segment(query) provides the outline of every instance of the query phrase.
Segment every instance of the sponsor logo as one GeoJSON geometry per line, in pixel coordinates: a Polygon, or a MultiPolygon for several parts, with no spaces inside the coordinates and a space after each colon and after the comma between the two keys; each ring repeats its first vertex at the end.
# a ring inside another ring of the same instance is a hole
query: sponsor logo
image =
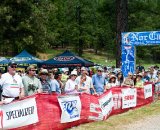
{"type": "Polygon", "coordinates": [[[107,101],[102,104],[101,108],[103,109],[110,103],[112,98],[109,98],[107,101]]]}
{"type": "Polygon", "coordinates": [[[149,43],[153,41],[157,43],[156,41],[160,40],[160,33],[158,32],[137,32],[131,33],[133,32],[127,32],[129,33],[125,33],[123,36],[123,43],[127,44],[131,44],[135,42],[138,42],[135,44],[140,44],[141,42],[144,43],[148,44],[149,43]]]}
{"type": "Polygon", "coordinates": [[[133,100],[134,99],[134,95],[128,95],[123,98],[126,100],[133,100]]]}
{"type": "Polygon", "coordinates": [[[32,107],[29,107],[22,109],[15,110],[6,112],[7,118],[7,120],[11,120],[17,118],[26,116],[30,115],[34,113],[34,106],[30,106],[32,107]]]}
{"type": "Polygon", "coordinates": [[[60,57],[55,57],[54,60],[61,61],[71,61],[75,59],[75,57],[71,56],[58,56],[60,57]]]}
{"type": "Polygon", "coordinates": [[[78,110],[76,107],[77,103],[77,100],[72,100],[74,101],[68,101],[62,102],[63,108],[63,110],[67,112],[70,116],[71,120],[73,118],[79,117],[78,110]]]}

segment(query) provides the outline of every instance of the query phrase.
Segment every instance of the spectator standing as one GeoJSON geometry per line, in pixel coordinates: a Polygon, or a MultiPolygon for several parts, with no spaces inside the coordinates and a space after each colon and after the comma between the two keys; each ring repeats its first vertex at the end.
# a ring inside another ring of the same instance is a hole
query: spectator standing
{"type": "Polygon", "coordinates": [[[50,79],[49,78],[49,74],[47,69],[42,69],[39,74],[40,79],[42,86],[42,91],[46,93],[51,93],[51,89],[52,83],[50,79]]]}
{"type": "Polygon", "coordinates": [[[137,65],[136,69],[138,70],[138,74],[140,72],[144,72],[145,70],[144,65],[143,67],[139,61],[138,67],[137,65]]]}
{"type": "Polygon", "coordinates": [[[148,75],[150,79],[150,83],[151,82],[155,83],[156,79],[156,74],[154,74],[154,67],[152,67],[151,66],[150,71],[148,75]]]}
{"type": "Polygon", "coordinates": [[[106,86],[106,89],[111,89],[109,88],[116,87],[117,86],[116,79],[117,79],[115,75],[110,75],[109,81],[106,86]]]}
{"type": "Polygon", "coordinates": [[[32,95],[37,93],[41,93],[42,91],[42,86],[40,81],[36,76],[36,71],[37,69],[35,65],[30,65],[30,67],[29,65],[27,69],[27,73],[26,75],[22,77],[22,80],[24,85],[25,91],[25,95],[27,96],[32,95]]]}
{"type": "Polygon", "coordinates": [[[122,82],[123,84],[124,78],[122,72],[118,72],[117,75],[116,82],[117,86],[121,86],[122,82]]]}
{"type": "Polygon", "coordinates": [[[67,81],[69,77],[69,69],[68,68],[64,68],[63,71],[61,80],[64,85],[65,85],[65,84],[67,81]]]}
{"type": "Polygon", "coordinates": [[[133,78],[133,75],[130,71],[128,74],[128,78],[127,76],[122,84],[122,86],[134,87],[134,82],[132,78],[133,78]]]}
{"type": "Polygon", "coordinates": [[[87,75],[88,74],[86,69],[87,68],[83,67],[81,69],[81,75],[76,78],[76,81],[78,85],[78,91],[83,93],[84,92],[90,94],[90,90],[94,92],[92,93],[95,93],[95,91],[93,87],[92,78],[87,75]]]}
{"type": "Polygon", "coordinates": [[[148,71],[146,70],[143,74],[143,81],[145,82],[149,82],[150,80],[149,76],[148,75],[148,71]]]}
{"type": "MultiPolygon", "coordinates": [[[[1,96],[2,92],[2,86],[0,84],[0,100],[1,102],[1,98],[2,94],[1,96]]],[[[0,79],[1,81],[2,72],[1,68],[0,71],[0,79]]]]}
{"type": "Polygon", "coordinates": [[[6,103],[5,102],[5,100],[10,99],[16,100],[20,98],[24,97],[24,87],[23,85],[21,76],[19,76],[16,72],[17,64],[13,62],[11,62],[10,64],[9,62],[8,68],[8,72],[7,72],[3,74],[2,75],[0,80],[0,84],[2,87],[2,102],[6,103]]]}
{"type": "Polygon", "coordinates": [[[137,74],[137,76],[135,86],[137,88],[144,88],[144,83],[142,77],[143,79],[143,75],[144,74],[141,73],[137,74]]]}
{"type": "Polygon", "coordinates": [[[72,71],[70,75],[70,77],[67,81],[65,85],[65,93],[68,94],[74,94],[78,92],[78,86],[76,81],[75,80],[77,76],[77,71],[72,71]]]}
{"type": "Polygon", "coordinates": [[[100,95],[104,93],[106,89],[106,84],[105,77],[102,76],[103,69],[100,67],[97,68],[97,73],[92,76],[93,85],[95,90],[98,95],[100,95]]]}
{"type": "Polygon", "coordinates": [[[61,94],[62,93],[61,88],[63,87],[61,81],[62,73],[60,71],[56,71],[58,72],[54,73],[54,79],[52,79],[52,83],[51,92],[54,94],[61,94]]]}

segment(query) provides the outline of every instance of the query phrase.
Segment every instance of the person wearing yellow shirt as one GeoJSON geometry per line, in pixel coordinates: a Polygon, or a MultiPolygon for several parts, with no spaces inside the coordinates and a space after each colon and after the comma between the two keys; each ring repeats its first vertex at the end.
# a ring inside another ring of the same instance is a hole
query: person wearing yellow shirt
{"type": "Polygon", "coordinates": [[[138,88],[144,88],[144,81],[142,80],[143,76],[143,75],[144,74],[141,73],[137,74],[136,82],[135,83],[135,87],[138,88]]]}

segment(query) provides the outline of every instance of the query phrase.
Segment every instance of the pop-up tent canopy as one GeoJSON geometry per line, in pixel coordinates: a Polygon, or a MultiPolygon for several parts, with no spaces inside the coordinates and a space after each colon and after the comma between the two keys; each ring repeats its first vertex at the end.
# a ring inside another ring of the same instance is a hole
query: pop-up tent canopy
{"type": "Polygon", "coordinates": [[[8,59],[4,57],[0,57],[0,64],[8,64],[9,63],[9,59],[8,59]]]}
{"type": "Polygon", "coordinates": [[[88,60],[82,58],[78,56],[77,56],[71,52],[67,50],[66,51],[59,55],[58,55],[55,57],[41,63],[42,67],[50,68],[53,67],[61,68],[66,67],[74,67],[81,66],[79,67],[84,66],[88,67],[90,66],[94,66],[94,63],[88,60]]]}
{"type": "Polygon", "coordinates": [[[13,61],[19,64],[38,64],[42,62],[43,61],[35,57],[30,54],[25,50],[24,49],[21,53],[14,57],[9,60],[12,61],[13,61]]]}
{"type": "Polygon", "coordinates": [[[4,57],[0,57],[0,70],[1,72],[5,72],[7,68],[8,63],[10,62],[9,59],[8,59],[4,57]]]}

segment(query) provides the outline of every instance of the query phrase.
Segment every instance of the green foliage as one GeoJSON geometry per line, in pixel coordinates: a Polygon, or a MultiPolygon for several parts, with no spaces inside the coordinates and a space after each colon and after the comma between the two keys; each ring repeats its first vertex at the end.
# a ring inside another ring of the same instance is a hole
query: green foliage
{"type": "MultiPolygon", "coordinates": [[[[0,5],[0,50],[2,55],[8,55],[10,51],[17,53],[25,49],[31,53],[36,55],[36,52],[44,52],[49,49],[60,47],[65,48],[70,48],[75,50],[78,54],[83,56],[84,49],[94,49],[95,53],[105,52],[109,52],[116,57],[116,24],[116,0],[1,0],[0,5]]],[[[128,31],[146,31],[159,30],[160,26],[159,22],[160,18],[159,16],[160,8],[160,0],[128,0],[128,31]]],[[[145,60],[151,62],[155,61],[159,63],[160,59],[159,56],[160,48],[159,46],[155,46],[150,49],[147,47],[137,47],[137,60],[145,60]]]]}

